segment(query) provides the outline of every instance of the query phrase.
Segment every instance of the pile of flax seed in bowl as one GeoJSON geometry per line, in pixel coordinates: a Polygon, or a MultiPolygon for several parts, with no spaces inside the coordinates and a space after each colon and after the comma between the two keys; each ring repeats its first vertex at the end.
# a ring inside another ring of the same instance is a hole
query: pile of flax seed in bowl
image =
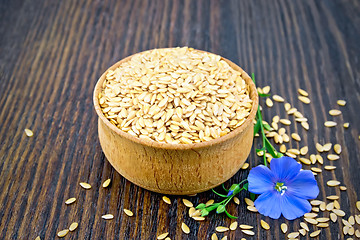
{"type": "Polygon", "coordinates": [[[250,113],[252,102],[249,95],[250,89],[242,77],[242,73],[234,69],[218,55],[197,50],[190,48],[177,48],[156,49],[136,54],[128,61],[122,63],[118,68],[108,71],[99,98],[99,103],[106,118],[113,124],[123,131],[137,137],[166,143],[179,144],[188,144],[208,141],[225,135],[242,125],[250,113]]]}

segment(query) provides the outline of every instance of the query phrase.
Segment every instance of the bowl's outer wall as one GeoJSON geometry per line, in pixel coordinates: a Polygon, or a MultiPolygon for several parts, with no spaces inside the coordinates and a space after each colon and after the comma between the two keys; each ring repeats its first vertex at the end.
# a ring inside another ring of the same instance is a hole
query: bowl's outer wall
{"type": "MultiPolygon", "coordinates": [[[[103,114],[100,106],[98,102],[98,94],[100,93],[105,77],[107,71],[101,76],[96,85],[93,98],[95,109],[99,117],[98,124],[98,131],[101,146],[107,158],[114,168],[123,176],[135,184],[149,190],[165,194],[172,194],[181,195],[192,194],[208,190],[224,182],[233,176],[240,168],[246,160],[251,150],[253,139],[253,123],[258,105],[258,95],[255,85],[245,71],[229,60],[222,58],[233,68],[241,72],[244,79],[250,87],[250,96],[253,101],[253,106],[249,116],[243,125],[226,135],[220,138],[206,142],[188,145],[186,144],[175,144],[175,145],[159,143],[134,137],[122,131],[108,121],[103,114]]],[[[132,56],[129,56],[116,63],[108,69],[114,70],[123,62],[130,60],[132,56]]]]}

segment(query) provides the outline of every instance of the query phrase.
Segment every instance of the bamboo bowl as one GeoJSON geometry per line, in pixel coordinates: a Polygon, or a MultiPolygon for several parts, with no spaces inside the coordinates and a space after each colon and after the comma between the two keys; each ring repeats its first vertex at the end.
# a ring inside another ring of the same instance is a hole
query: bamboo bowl
{"type": "Polygon", "coordinates": [[[233,176],[245,162],[250,152],[253,141],[253,122],[258,106],[258,95],[255,85],[247,73],[234,63],[224,58],[221,59],[225,61],[236,70],[241,72],[243,78],[250,87],[250,97],[253,101],[253,105],[249,116],[242,125],[224,136],[213,140],[199,143],[187,144],[175,144],[163,143],[137,138],[119,129],[111,123],[102,113],[98,98],[100,92],[108,70],[114,70],[121,64],[131,59],[133,55],[123,59],[112,66],[101,76],[96,85],[94,91],[93,100],[95,109],[98,116],[98,133],[101,146],[106,157],[116,171],[130,181],[139,186],[152,191],[164,194],[184,195],[188,195],[206,191],[219,185],[233,176]]]}

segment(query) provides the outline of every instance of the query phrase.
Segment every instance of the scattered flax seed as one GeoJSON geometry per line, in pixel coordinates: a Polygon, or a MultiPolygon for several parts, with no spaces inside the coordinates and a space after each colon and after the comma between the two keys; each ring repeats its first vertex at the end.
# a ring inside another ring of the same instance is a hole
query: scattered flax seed
{"type": "Polygon", "coordinates": [[[248,168],[249,167],[249,163],[244,163],[242,167],[241,166],[241,170],[242,168],[243,170],[248,168]]]}
{"type": "Polygon", "coordinates": [[[268,223],[263,220],[261,220],[261,225],[263,229],[268,230],[270,229],[270,227],[268,223]]]}
{"type": "Polygon", "coordinates": [[[347,235],[349,231],[349,226],[345,226],[344,225],[343,230],[344,235],[347,235]]]}
{"type": "Polygon", "coordinates": [[[240,203],[240,202],[239,198],[235,197],[234,196],[233,200],[235,204],[239,205],[240,203]]]}
{"type": "Polygon", "coordinates": [[[227,240],[229,238],[227,236],[223,236],[225,237],[221,238],[221,240],[227,240]]]}
{"type": "Polygon", "coordinates": [[[321,144],[317,143],[316,144],[315,146],[318,152],[323,152],[324,150],[323,151],[323,146],[321,144]]]}
{"type": "Polygon", "coordinates": [[[281,123],[285,125],[291,125],[291,121],[287,119],[280,119],[280,123],[281,123]]]}
{"type": "Polygon", "coordinates": [[[41,240],[40,236],[38,236],[34,239],[37,240],[41,240]]]}
{"type": "Polygon", "coordinates": [[[343,124],[343,126],[345,129],[349,128],[349,124],[350,126],[349,122],[347,122],[343,124]]]}
{"type": "Polygon", "coordinates": [[[207,206],[208,206],[214,203],[214,199],[212,199],[208,200],[205,204],[207,206]]]}
{"type": "Polygon", "coordinates": [[[314,200],[310,201],[310,204],[313,206],[318,206],[323,203],[323,201],[317,200],[314,200]]]}
{"type": "Polygon", "coordinates": [[[309,130],[309,124],[306,122],[301,122],[301,126],[306,130],[309,130]]]}
{"type": "Polygon", "coordinates": [[[315,212],[319,212],[321,210],[317,207],[312,207],[312,211],[315,212]]]}
{"type": "Polygon", "coordinates": [[[164,202],[170,205],[171,204],[171,200],[166,196],[163,196],[162,199],[164,202]]]}
{"type": "Polygon", "coordinates": [[[134,215],[133,212],[127,209],[123,209],[124,213],[128,216],[130,217],[134,215]]]}
{"type": "Polygon", "coordinates": [[[310,165],[311,163],[311,161],[309,159],[305,158],[299,158],[300,162],[304,163],[302,164],[310,165]]]}
{"type": "Polygon", "coordinates": [[[352,225],[356,224],[355,223],[355,219],[354,216],[350,216],[348,220],[348,222],[352,225]]]}
{"type": "Polygon", "coordinates": [[[334,146],[334,150],[336,154],[340,154],[342,152],[342,148],[340,144],[335,144],[334,146]]]}
{"type": "Polygon", "coordinates": [[[300,154],[302,155],[306,155],[308,152],[308,146],[305,146],[300,149],[300,154]]]}
{"type": "Polygon", "coordinates": [[[252,200],[248,198],[244,198],[245,203],[249,206],[254,206],[254,202],[252,200]]]}
{"type": "Polygon", "coordinates": [[[329,111],[329,114],[332,116],[337,116],[341,114],[341,111],[336,109],[333,109],[329,111]]]}
{"type": "Polygon", "coordinates": [[[336,180],[329,180],[328,182],[327,180],[327,185],[331,187],[337,186],[340,185],[340,182],[336,180]]]}
{"type": "Polygon", "coordinates": [[[29,129],[24,129],[25,133],[28,137],[32,137],[33,135],[33,131],[29,129]]]}
{"type": "Polygon", "coordinates": [[[311,154],[310,157],[309,157],[312,164],[315,164],[317,160],[316,157],[316,155],[315,154],[311,154]]]}
{"type": "Polygon", "coordinates": [[[304,222],[300,222],[300,226],[307,231],[309,231],[309,229],[308,225],[304,222]]]}
{"type": "Polygon", "coordinates": [[[234,221],[236,222],[231,223],[229,228],[231,228],[229,229],[233,231],[236,230],[238,226],[238,222],[234,221]]]}
{"type": "Polygon", "coordinates": [[[309,95],[305,90],[299,88],[298,91],[299,94],[306,97],[309,95]]]}
{"type": "Polygon", "coordinates": [[[304,216],[306,218],[313,218],[317,217],[318,214],[314,213],[309,212],[311,213],[305,213],[304,216]]]}
{"type": "Polygon", "coordinates": [[[278,95],[273,95],[273,100],[277,102],[284,102],[285,101],[284,98],[278,95]]]}
{"type": "Polygon", "coordinates": [[[297,113],[297,109],[296,108],[292,108],[290,109],[286,112],[290,115],[295,113],[296,111],[297,113]]]}
{"type": "Polygon", "coordinates": [[[360,215],[355,215],[355,220],[358,225],[360,225],[360,215]]]}
{"type": "Polygon", "coordinates": [[[336,200],[334,200],[333,204],[334,202],[334,208],[339,209],[340,209],[340,205],[338,201],[336,200]]]}
{"type": "Polygon", "coordinates": [[[300,122],[307,122],[308,120],[308,119],[303,117],[301,118],[296,118],[295,121],[300,122]]]}
{"type": "Polygon", "coordinates": [[[339,106],[345,106],[346,105],[346,101],[344,100],[338,100],[337,103],[339,106]]]}
{"type": "Polygon", "coordinates": [[[350,227],[348,233],[348,234],[352,236],[353,234],[354,236],[355,229],[352,227],[350,227]]]}
{"type": "Polygon", "coordinates": [[[292,232],[287,235],[287,236],[289,239],[293,239],[298,237],[299,236],[299,232],[292,232]]]}
{"type": "Polygon", "coordinates": [[[196,210],[193,206],[191,209],[190,207],[188,213],[190,217],[194,217],[193,216],[196,210]]]}
{"type": "Polygon", "coordinates": [[[338,124],[336,122],[332,121],[326,121],[324,124],[325,127],[330,127],[328,128],[333,127],[334,127],[338,124]]]}
{"type": "Polygon", "coordinates": [[[229,230],[229,228],[228,227],[218,226],[217,228],[216,226],[216,231],[219,232],[225,232],[229,230]]]}
{"type": "Polygon", "coordinates": [[[280,149],[279,149],[281,153],[285,153],[286,151],[286,147],[283,143],[280,147],[280,149]]]}
{"type": "Polygon", "coordinates": [[[85,182],[80,182],[80,186],[83,188],[89,190],[87,189],[91,189],[91,185],[85,182]]]}
{"type": "Polygon", "coordinates": [[[194,220],[199,221],[204,221],[205,219],[205,217],[197,216],[192,217],[194,220]]]}
{"type": "Polygon", "coordinates": [[[323,151],[330,151],[331,147],[332,147],[332,143],[327,143],[323,145],[323,151]]]}
{"type": "Polygon", "coordinates": [[[330,200],[338,200],[339,198],[339,196],[335,195],[332,195],[325,197],[330,200]]]}
{"type": "Polygon", "coordinates": [[[330,213],[330,218],[332,222],[336,222],[337,220],[337,215],[334,213],[330,213]]]}
{"type": "Polygon", "coordinates": [[[324,202],[322,203],[321,203],[319,207],[321,211],[325,211],[326,209],[326,203],[324,202]]]}
{"type": "Polygon", "coordinates": [[[106,220],[109,220],[114,218],[115,217],[111,214],[104,214],[106,215],[102,215],[102,218],[106,220]]]}
{"type": "Polygon", "coordinates": [[[329,171],[336,169],[336,166],[327,165],[323,168],[326,170],[330,170],[329,171]]]}
{"type": "Polygon", "coordinates": [[[258,210],[253,206],[247,206],[247,209],[252,212],[258,212],[258,210]]]}
{"type": "Polygon", "coordinates": [[[76,222],[74,222],[70,225],[69,230],[70,231],[72,232],[77,229],[78,225],[78,223],[76,222]]]}
{"type": "Polygon", "coordinates": [[[240,230],[245,234],[250,236],[254,236],[255,234],[253,231],[249,230],[242,230],[244,229],[240,230]]]}
{"type": "Polygon", "coordinates": [[[266,99],[266,104],[269,108],[273,107],[273,101],[269,98],[266,99]]]}
{"type": "Polygon", "coordinates": [[[284,234],[288,231],[288,227],[287,224],[283,223],[282,223],[280,227],[281,227],[281,229],[284,234]]]}
{"type": "Polygon", "coordinates": [[[316,156],[316,160],[320,163],[318,164],[323,164],[323,159],[321,155],[317,154],[316,156]]]}
{"type": "Polygon", "coordinates": [[[298,99],[302,102],[306,104],[308,104],[312,101],[307,97],[303,96],[298,96],[298,99]]]}
{"type": "Polygon", "coordinates": [[[186,207],[193,207],[193,203],[186,199],[182,199],[183,202],[186,207]]]}
{"type": "Polygon", "coordinates": [[[299,233],[303,236],[305,236],[307,232],[305,229],[299,229],[299,233]]]}
{"type": "Polygon", "coordinates": [[[330,219],[326,217],[322,217],[320,218],[316,218],[316,220],[320,223],[324,223],[330,221],[330,219]]]}
{"type": "Polygon", "coordinates": [[[297,149],[288,149],[288,152],[295,155],[300,155],[300,151],[297,149]]]}
{"type": "Polygon", "coordinates": [[[314,219],[312,218],[304,218],[305,221],[311,224],[316,225],[319,223],[314,219]]]}
{"type": "Polygon", "coordinates": [[[333,209],[332,212],[336,214],[336,215],[341,217],[345,216],[345,212],[339,209],[333,209]]]}
{"type": "Polygon", "coordinates": [[[105,180],[102,186],[104,187],[102,188],[107,188],[110,184],[111,183],[111,179],[106,179],[108,180],[105,180]]]}
{"type": "Polygon", "coordinates": [[[312,232],[310,235],[311,238],[315,238],[316,237],[320,234],[321,230],[317,230],[317,231],[312,232]]]}
{"type": "Polygon", "coordinates": [[[357,209],[360,211],[360,201],[357,201],[356,204],[357,209]]]}
{"type": "Polygon", "coordinates": [[[64,237],[69,233],[69,229],[65,229],[60,231],[57,233],[57,236],[60,238],[64,237]]]}
{"type": "Polygon", "coordinates": [[[268,94],[269,93],[271,89],[270,86],[265,86],[262,90],[264,94],[268,94]]]}
{"type": "Polygon", "coordinates": [[[291,136],[294,140],[299,141],[301,141],[301,137],[296,133],[292,133],[291,136]]]}
{"type": "Polygon", "coordinates": [[[311,171],[318,173],[321,173],[323,171],[319,168],[315,167],[311,167],[311,171]]]}
{"type": "Polygon", "coordinates": [[[284,105],[285,111],[287,111],[288,112],[291,108],[291,104],[289,103],[285,103],[284,105]]]}
{"type": "Polygon", "coordinates": [[[328,154],[327,156],[328,160],[334,161],[339,159],[340,157],[338,155],[332,154],[328,154]]]}
{"type": "Polygon", "coordinates": [[[253,229],[253,226],[242,224],[238,226],[242,229],[248,230],[251,229],[253,229]]]}
{"type": "Polygon", "coordinates": [[[340,186],[339,189],[342,191],[346,191],[348,189],[344,186],[340,186]]]}
{"type": "Polygon", "coordinates": [[[213,233],[211,237],[211,240],[218,240],[218,238],[216,234],[217,233],[213,233]]]}
{"type": "Polygon", "coordinates": [[[188,226],[184,223],[182,223],[181,227],[182,231],[186,234],[189,234],[190,232],[190,230],[188,226]]]}
{"type": "Polygon", "coordinates": [[[355,232],[355,236],[358,238],[360,238],[360,232],[358,228],[355,232]]]}
{"type": "Polygon", "coordinates": [[[69,205],[75,202],[76,200],[76,198],[70,198],[66,200],[65,203],[67,205],[69,205]]]}
{"type": "Polygon", "coordinates": [[[167,237],[169,233],[167,232],[162,234],[161,234],[156,238],[159,240],[165,239],[167,237]]]}

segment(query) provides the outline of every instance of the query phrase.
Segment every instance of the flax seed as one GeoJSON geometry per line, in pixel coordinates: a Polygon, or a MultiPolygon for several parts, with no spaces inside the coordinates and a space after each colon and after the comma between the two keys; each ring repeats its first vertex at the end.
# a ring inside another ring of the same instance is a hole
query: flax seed
{"type": "Polygon", "coordinates": [[[234,221],[236,222],[231,223],[229,228],[231,228],[229,229],[233,231],[236,230],[238,226],[238,222],[234,221]]]}
{"type": "Polygon", "coordinates": [[[87,183],[83,182],[80,182],[80,186],[83,188],[89,190],[87,189],[91,189],[91,185],[87,183]]]}
{"type": "Polygon", "coordinates": [[[302,102],[306,104],[308,104],[312,101],[307,97],[303,96],[298,96],[298,99],[302,102]]]}
{"type": "Polygon", "coordinates": [[[270,228],[269,224],[263,220],[261,220],[261,224],[262,228],[266,229],[264,230],[269,230],[270,228]]]}
{"type": "Polygon", "coordinates": [[[284,223],[281,224],[281,229],[284,234],[288,231],[288,226],[284,223]]]}
{"type": "Polygon", "coordinates": [[[28,137],[32,137],[33,135],[33,131],[29,129],[24,129],[25,133],[28,137]]]}
{"type": "Polygon", "coordinates": [[[216,226],[216,231],[219,232],[224,232],[229,231],[229,228],[228,227],[218,226],[217,228],[216,226]]]}
{"type": "Polygon", "coordinates": [[[159,240],[165,239],[167,237],[169,233],[167,232],[162,234],[161,234],[156,238],[159,240]]]}
{"type": "Polygon", "coordinates": [[[164,202],[170,205],[171,204],[171,200],[166,196],[163,196],[162,199],[164,202]]]}
{"type": "Polygon", "coordinates": [[[103,186],[102,184],[103,188],[107,188],[110,184],[111,183],[111,179],[106,179],[108,180],[104,181],[103,186]]]}
{"type": "Polygon", "coordinates": [[[346,105],[346,101],[344,100],[338,100],[337,103],[339,106],[345,106],[346,105]]]}
{"type": "Polygon", "coordinates": [[[73,232],[74,231],[77,229],[78,225],[78,223],[76,222],[74,222],[70,225],[69,230],[69,231],[73,232]]]}
{"type": "Polygon", "coordinates": [[[57,233],[57,235],[60,239],[61,238],[66,236],[69,232],[69,230],[67,229],[65,229],[60,231],[57,233]]]}
{"type": "Polygon", "coordinates": [[[305,90],[299,88],[298,91],[299,94],[306,97],[309,95],[305,90]]]}
{"type": "Polygon", "coordinates": [[[182,231],[186,234],[189,234],[190,232],[190,228],[184,223],[182,223],[181,227],[182,231]]]}

